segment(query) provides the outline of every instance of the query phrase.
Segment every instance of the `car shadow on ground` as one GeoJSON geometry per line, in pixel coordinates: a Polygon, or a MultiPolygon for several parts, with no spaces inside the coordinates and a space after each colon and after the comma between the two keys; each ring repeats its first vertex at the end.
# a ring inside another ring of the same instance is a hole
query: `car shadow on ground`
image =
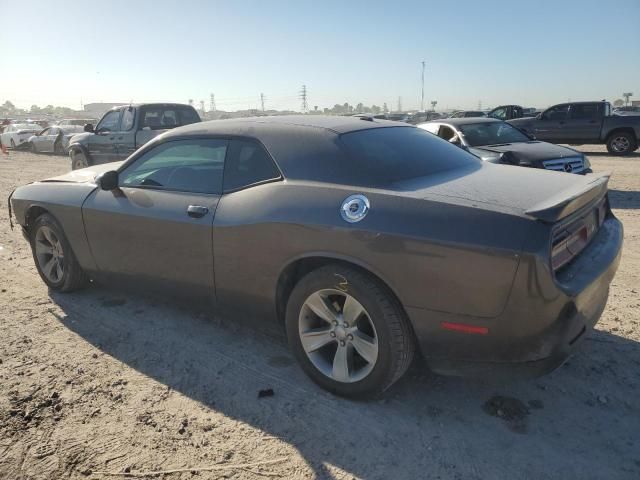
{"type": "Polygon", "coordinates": [[[611,207],[614,209],[640,209],[640,191],[626,190],[621,190],[609,189],[609,198],[611,202],[611,207]]]}
{"type": "Polygon", "coordinates": [[[246,423],[286,442],[298,451],[318,478],[333,478],[326,465],[335,465],[355,476],[365,478],[535,478],[640,478],[640,453],[637,434],[640,429],[640,411],[638,407],[640,343],[596,330],[583,344],[578,354],[557,371],[541,379],[504,383],[492,383],[434,376],[418,360],[404,378],[379,398],[364,402],[337,398],[317,388],[299,369],[289,352],[279,328],[270,326],[256,330],[251,321],[234,319],[220,322],[211,319],[210,311],[180,300],[168,301],[152,297],[142,298],[96,286],[72,295],[51,294],[65,314],[58,319],[66,327],[113,358],[214,411],[246,423]],[[274,397],[258,399],[259,389],[273,388],[274,397]]]}

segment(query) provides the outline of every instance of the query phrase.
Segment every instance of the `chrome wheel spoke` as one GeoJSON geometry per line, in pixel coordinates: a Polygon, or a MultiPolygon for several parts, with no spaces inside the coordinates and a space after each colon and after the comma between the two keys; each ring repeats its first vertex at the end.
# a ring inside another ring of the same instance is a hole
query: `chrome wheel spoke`
{"type": "Polygon", "coordinates": [[[56,240],[54,235],[52,231],[48,228],[47,227],[43,227],[40,231],[41,231],[45,238],[52,247],[56,244],[56,240]]]}
{"type": "Polygon", "coordinates": [[[327,299],[322,296],[319,292],[317,292],[307,299],[306,304],[318,317],[327,322],[330,323],[337,321],[337,314],[333,311],[332,307],[328,304],[327,299]]]}
{"type": "Polygon", "coordinates": [[[41,240],[36,240],[35,244],[36,254],[39,255],[53,255],[53,248],[50,244],[46,243],[41,240]]]}
{"type": "Polygon", "coordinates": [[[323,347],[331,342],[335,341],[335,338],[331,337],[331,328],[323,328],[321,329],[315,329],[309,330],[300,334],[303,347],[307,353],[311,353],[323,347]]]}
{"type": "Polygon", "coordinates": [[[363,333],[357,330],[353,335],[352,344],[358,354],[366,361],[371,364],[375,363],[378,353],[378,348],[377,343],[374,339],[363,333]]]}
{"type": "Polygon", "coordinates": [[[54,280],[52,276],[53,271],[57,264],[57,260],[53,257],[43,266],[43,271],[47,277],[51,280],[54,280]]]}
{"type": "Polygon", "coordinates": [[[56,281],[59,281],[62,277],[63,273],[63,269],[61,264],[59,260],[57,260],[56,263],[56,281]]]}
{"type": "Polygon", "coordinates": [[[349,380],[348,350],[349,349],[345,346],[338,347],[333,361],[332,372],[332,377],[336,380],[342,382],[348,382],[349,380]]]}
{"type": "Polygon", "coordinates": [[[356,301],[353,297],[347,295],[344,304],[342,314],[343,320],[349,324],[350,326],[355,325],[358,319],[364,311],[364,309],[360,303],[356,301]]]}

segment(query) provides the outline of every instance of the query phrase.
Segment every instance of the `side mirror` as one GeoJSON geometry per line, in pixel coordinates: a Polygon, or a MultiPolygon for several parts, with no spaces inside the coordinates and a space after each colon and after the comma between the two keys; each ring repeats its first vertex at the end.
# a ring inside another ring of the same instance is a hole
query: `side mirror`
{"type": "Polygon", "coordinates": [[[99,176],[97,179],[97,183],[101,189],[106,191],[110,191],[114,190],[118,188],[118,171],[107,171],[99,176]]]}
{"type": "Polygon", "coordinates": [[[93,124],[89,123],[84,125],[84,132],[91,133],[95,132],[94,131],[94,127],[93,124]]]}

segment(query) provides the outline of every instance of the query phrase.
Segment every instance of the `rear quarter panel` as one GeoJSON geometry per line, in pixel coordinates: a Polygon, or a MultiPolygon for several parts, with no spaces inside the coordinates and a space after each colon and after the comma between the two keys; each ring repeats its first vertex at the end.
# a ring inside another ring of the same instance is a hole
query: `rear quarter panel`
{"type": "Polygon", "coordinates": [[[501,313],[508,298],[530,221],[520,217],[474,207],[375,192],[365,192],[371,202],[371,209],[365,220],[351,225],[341,219],[339,209],[344,199],[351,194],[364,192],[338,186],[328,187],[310,186],[280,182],[260,186],[223,196],[216,212],[213,234],[217,299],[223,304],[240,305],[255,311],[272,311],[279,274],[293,261],[306,257],[321,256],[345,260],[366,268],[383,280],[395,293],[403,305],[480,317],[492,317],[501,313]]]}

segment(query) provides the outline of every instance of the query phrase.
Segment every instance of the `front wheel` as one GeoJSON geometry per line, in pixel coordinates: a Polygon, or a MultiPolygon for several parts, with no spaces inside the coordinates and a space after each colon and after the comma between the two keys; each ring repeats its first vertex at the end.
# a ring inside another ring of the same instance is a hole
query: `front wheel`
{"type": "Polygon", "coordinates": [[[637,147],[636,139],[631,133],[625,132],[618,132],[620,133],[615,133],[610,136],[607,142],[607,149],[609,153],[616,155],[627,155],[633,152],[637,147]]]}
{"type": "Polygon", "coordinates": [[[305,372],[320,386],[333,393],[348,397],[369,397],[382,392],[388,388],[404,374],[413,359],[414,351],[414,337],[404,311],[393,295],[378,280],[366,273],[338,264],[320,268],[304,276],[294,288],[289,299],[286,312],[286,325],[288,340],[294,354],[305,372]]]}
{"type": "Polygon", "coordinates": [[[72,165],[72,170],[76,170],[88,167],[89,166],[87,160],[85,156],[82,152],[70,152],[71,161],[72,165]]]}
{"type": "Polygon", "coordinates": [[[43,214],[36,219],[30,230],[30,237],[33,257],[39,274],[45,283],[53,290],[64,292],[69,292],[83,287],[89,280],[87,276],[78,263],[62,228],[50,214],[43,214]]]}

